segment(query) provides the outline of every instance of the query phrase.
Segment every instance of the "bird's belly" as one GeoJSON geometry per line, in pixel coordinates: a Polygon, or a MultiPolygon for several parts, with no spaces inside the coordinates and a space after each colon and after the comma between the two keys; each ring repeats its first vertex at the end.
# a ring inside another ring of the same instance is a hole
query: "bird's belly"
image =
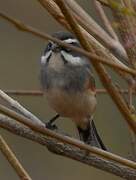
{"type": "Polygon", "coordinates": [[[87,92],[67,93],[66,91],[62,90],[53,89],[51,90],[50,88],[49,92],[47,89],[46,94],[47,98],[52,108],[58,113],[62,116],[65,117],[77,118],[80,117],[85,117],[93,114],[94,111],[96,106],[96,100],[95,96],[88,91],[87,92]]]}

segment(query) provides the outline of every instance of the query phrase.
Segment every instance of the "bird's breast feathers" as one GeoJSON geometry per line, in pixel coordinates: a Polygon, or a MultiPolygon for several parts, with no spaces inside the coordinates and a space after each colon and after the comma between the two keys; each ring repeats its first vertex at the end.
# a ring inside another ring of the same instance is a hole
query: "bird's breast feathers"
{"type": "Polygon", "coordinates": [[[92,115],[95,110],[96,104],[96,98],[94,94],[92,94],[92,91],[88,90],[85,92],[79,92],[71,94],[70,94],[65,91],[63,91],[59,89],[51,89],[48,91],[46,91],[46,95],[48,100],[50,104],[54,109],[57,112],[62,116],[67,117],[84,117],[90,115],[92,115]]]}

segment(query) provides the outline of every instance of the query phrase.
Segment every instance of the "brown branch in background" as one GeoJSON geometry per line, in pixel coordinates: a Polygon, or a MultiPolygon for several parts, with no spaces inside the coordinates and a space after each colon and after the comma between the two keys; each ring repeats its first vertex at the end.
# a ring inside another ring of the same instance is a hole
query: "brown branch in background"
{"type": "MultiPolygon", "coordinates": [[[[63,142],[68,143],[80,148],[94,153],[94,154],[98,154],[104,157],[111,159],[115,161],[119,161],[121,163],[122,161],[123,166],[126,165],[135,169],[136,169],[136,164],[131,161],[125,160],[120,157],[107,152],[103,152],[103,151],[96,148],[93,148],[80,142],[68,137],[62,136],[49,130],[45,128],[41,125],[39,124],[38,126],[32,123],[31,120],[12,111],[6,108],[7,109],[2,109],[2,106],[0,106],[1,107],[1,111],[6,114],[9,115],[19,121],[22,122],[30,127],[31,128],[40,133],[38,133],[39,137],[41,132],[42,133],[48,136],[50,136],[54,138],[56,138],[62,141],[63,142]],[[25,123],[21,120],[26,120],[30,120],[29,121],[25,121],[25,123]],[[19,119],[19,117],[23,119],[19,119]],[[4,111],[5,110],[7,111],[4,111]]],[[[30,30],[25,29],[25,26],[21,24],[17,24],[16,23],[17,27],[20,27],[20,25],[23,27],[22,30],[25,31],[29,32],[41,37],[42,38],[47,39],[42,35],[44,34],[39,34],[39,32],[34,32],[29,29],[30,30]]],[[[134,179],[135,175],[136,175],[132,168],[131,170],[132,174],[130,173],[127,177],[127,179],[134,179]]],[[[63,152],[61,148],[60,154],[64,154],[68,152],[65,148],[63,152]]],[[[126,179],[126,175],[125,173],[127,170],[127,168],[125,172],[124,170],[124,174],[120,175],[120,177],[125,177],[126,179]]],[[[88,156],[84,159],[83,157],[85,156],[81,156],[82,160],[82,161],[86,161],[89,156],[88,156]]],[[[105,164],[98,168],[104,169],[105,168],[105,164]]],[[[59,143],[58,142],[59,147],[64,145],[65,144],[59,143]]],[[[76,159],[77,156],[73,156],[73,159],[76,159]]],[[[7,18],[11,23],[11,18],[7,18]]],[[[21,135],[21,131],[19,132],[15,132],[17,133],[21,135]]],[[[52,152],[55,148],[53,145],[52,150],[52,152]]],[[[118,171],[114,174],[119,174],[119,171],[118,171]]],[[[113,163],[112,160],[110,165],[109,163],[109,166],[113,163]]],[[[80,151],[76,150],[76,154],[78,152],[80,151]]],[[[30,130],[32,134],[34,132],[30,130]]],[[[24,136],[27,136],[27,134],[24,134],[24,136]]],[[[98,162],[96,166],[98,167],[98,162]]],[[[110,169],[109,172],[111,172],[112,171],[110,169]]],[[[135,74],[135,70],[133,73],[135,74]]],[[[73,154],[71,154],[71,156],[72,157],[73,154]]],[[[70,155],[66,155],[69,157],[70,155]]],[[[117,166],[115,165],[117,167],[118,167],[118,163],[117,166]]],[[[114,172],[114,171],[112,172],[113,174],[114,172]]],[[[77,159],[78,160],[79,156],[77,159]]],[[[56,41],[57,43],[57,40],[56,41]]]]}
{"type": "Polygon", "coordinates": [[[58,7],[54,1],[55,0],[49,0],[51,1],[47,0],[37,0],[49,13],[50,14],[58,21],[59,18],[59,22],[70,31],[71,31],[70,27],[67,23],[63,17],[63,15],[58,7]]]}
{"type": "MultiPolygon", "coordinates": [[[[63,42],[51,36],[36,29],[31,27],[31,26],[23,24],[23,23],[19,21],[14,18],[8,16],[4,13],[0,12],[0,16],[12,23],[12,24],[16,26],[16,28],[22,31],[24,31],[32,34],[46,40],[48,39],[53,41],[65,47],[67,47],[73,50],[81,53],[86,56],[91,58],[115,69],[115,70],[119,70],[123,72],[124,73],[122,73],[125,78],[126,75],[127,77],[129,73],[130,74],[135,76],[136,75],[136,71],[128,67],[119,61],[117,62],[115,58],[113,61],[108,61],[106,58],[102,57],[100,57],[92,53],[90,53],[80,48],[78,48],[76,47],[63,42]]],[[[128,79],[131,77],[129,75],[128,79]]]]}
{"type": "MultiPolygon", "coordinates": [[[[17,28],[21,29],[21,30],[29,32],[35,34],[35,35],[45,39],[47,39],[47,35],[45,38],[45,35],[34,30],[35,29],[29,28],[31,26],[27,26],[27,27],[23,24],[17,21],[12,18],[9,17],[2,13],[0,15],[4,18],[5,18],[11,22],[15,25],[17,26],[17,28]]],[[[52,39],[53,41],[53,38],[48,36],[48,38],[52,39]]],[[[57,39],[56,42],[60,43],[57,39]]],[[[135,74],[135,70],[134,72],[131,74],[135,74]]],[[[97,59],[96,56],[95,59],[97,59]]]]}
{"type": "Polygon", "coordinates": [[[133,7],[136,13],[136,1],[134,0],[131,1],[133,7]]]}
{"type": "MultiPolygon", "coordinates": [[[[127,59],[127,55],[124,48],[118,40],[111,37],[96,21],[85,11],[83,9],[76,1],[70,0],[65,0],[65,2],[71,10],[71,12],[81,27],[85,30],[91,35],[97,39],[98,40],[102,42],[103,42],[104,46],[106,47],[113,52],[113,55],[116,51],[116,55],[117,53],[119,57],[122,57],[122,59],[127,59]]],[[[44,1],[46,0],[41,0],[44,1]]],[[[115,32],[114,35],[115,37],[115,32]]]]}
{"type": "Polygon", "coordinates": [[[91,153],[86,156],[85,155],[85,151],[83,151],[75,147],[65,144],[59,142],[51,138],[47,138],[39,133],[36,132],[25,126],[20,123],[14,121],[14,120],[3,115],[0,115],[0,127],[1,127],[16,135],[21,136],[28,139],[38,143],[47,147],[49,151],[55,153],[55,154],[70,158],[71,159],[76,160],[85,164],[105,171],[128,180],[134,180],[136,177],[135,169],[129,168],[125,166],[123,166],[118,163],[112,162],[114,161],[109,161],[99,157],[94,154],[91,153]]]}
{"type": "MultiPolygon", "coordinates": [[[[118,4],[119,8],[113,9],[111,8],[113,15],[117,24],[118,24],[118,28],[119,34],[122,40],[124,48],[126,49],[127,54],[129,58],[129,61],[131,65],[132,68],[133,66],[133,69],[136,69],[136,16],[134,15],[136,8],[136,1],[134,0],[118,0],[118,4]],[[123,10],[124,8],[124,12],[123,10]],[[133,16],[132,14],[133,12],[133,16]],[[132,13],[129,13],[130,12],[132,13]]],[[[134,111],[133,101],[132,97],[134,86],[136,86],[136,76],[134,76],[134,80],[133,84],[129,85],[128,89],[129,91],[128,95],[129,103],[129,107],[132,112],[134,111]]],[[[130,131],[131,135],[132,149],[132,156],[136,158],[136,137],[134,133],[130,131]]],[[[109,0],[109,4],[112,3],[111,0],[109,0]]]]}
{"type": "MultiPolygon", "coordinates": [[[[98,94],[105,93],[103,94],[107,93],[106,89],[96,89],[96,91],[98,94]]],[[[124,94],[128,94],[129,93],[127,89],[120,89],[119,92],[124,94]]],[[[135,94],[136,94],[136,92],[132,92],[135,94]]]]}
{"type": "Polygon", "coordinates": [[[0,100],[5,101],[3,102],[7,104],[6,105],[15,111],[21,114],[26,117],[31,118],[29,119],[33,119],[33,122],[36,124],[45,125],[41,122],[43,121],[41,121],[29,111],[22,106],[20,105],[22,104],[20,104],[12,98],[10,97],[5,93],[1,90],[0,91],[0,100]]]}
{"type": "MultiPolygon", "coordinates": [[[[95,59],[92,61],[92,65],[93,65],[101,80],[101,81],[106,89],[119,109],[121,113],[131,129],[136,133],[136,115],[132,114],[128,107],[126,103],[117,89],[112,82],[111,79],[102,65],[103,64],[98,63],[95,59]]],[[[70,11],[65,4],[63,0],[55,0],[55,1],[60,8],[63,13],[64,14],[66,19],[71,27],[74,33],[75,33],[77,37],[84,49],[90,52],[92,52],[92,48],[88,42],[84,37],[76,21],[71,14],[70,11]]]]}
{"type": "Polygon", "coordinates": [[[102,21],[102,22],[104,25],[107,31],[108,31],[112,38],[116,40],[117,41],[119,41],[118,37],[111,25],[111,24],[107,17],[103,8],[101,4],[98,0],[93,0],[95,5],[95,7],[98,13],[100,18],[102,21]]]}
{"type": "Polygon", "coordinates": [[[11,95],[27,96],[43,96],[44,95],[43,91],[39,90],[3,90],[6,94],[11,95]]]}
{"type": "Polygon", "coordinates": [[[0,134],[0,149],[3,154],[9,162],[14,169],[18,176],[19,176],[21,180],[32,180],[28,174],[18,160],[15,155],[6,142],[2,136],[0,134]]]}
{"type": "Polygon", "coordinates": [[[108,0],[96,0],[99,2],[103,5],[107,7],[111,7],[109,5],[108,0]]]}
{"type": "MultiPolygon", "coordinates": [[[[44,95],[43,91],[39,90],[3,90],[6,94],[11,95],[27,96],[43,96],[44,95]]],[[[104,89],[98,88],[100,89],[96,89],[96,92],[99,94],[107,94],[107,91],[104,89]]],[[[128,94],[129,93],[127,89],[120,89],[119,92],[124,94],[128,94]]],[[[136,91],[134,92],[133,90],[133,95],[136,95],[136,91]]]]}
{"type": "MultiPolygon", "coordinates": [[[[136,69],[136,36],[136,16],[131,15],[128,11],[134,12],[134,9],[132,1],[126,0],[118,0],[118,7],[119,5],[120,9],[111,9],[116,22],[118,24],[118,28],[121,38],[123,42],[123,45],[126,50],[127,54],[129,58],[129,60],[134,69],[136,69]],[[120,11],[123,9],[124,9],[124,11],[120,11]]],[[[108,0],[110,5],[111,2],[112,3],[110,0],[108,0]]]]}
{"type": "MultiPolygon", "coordinates": [[[[81,26],[82,31],[86,37],[87,36],[89,40],[91,37],[91,42],[93,39],[90,34],[91,34],[95,35],[98,39],[102,39],[101,40],[106,47],[114,52],[116,52],[117,55],[123,59],[127,59],[126,53],[123,47],[120,43],[120,42],[115,40],[111,38],[107,32],[102,29],[98,23],[96,23],[94,19],[85,12],[81,6],[75,1],[71,0],[65,0],[65,1],[72,11],[73,14],[76,19],[81,26]]],[[[53,0],[47,1],[49,0],[38,0],[45,9],[58,21],[70,31],[71,31],[71,29],[65,20],[64,16],[56,5],[53,0]]],[[[94,42],[95,44],[98,42],[94,42]]]]}
{"type": "MultiPolygon", "coordinates": [[[[116,58],[101,44],[84,29],[81,27],[80,27],[82,31],[84,34],[84,36],[86,36],[88,40],[95,50],[96,54],[100,56],[101,57],[108,59],[108,61],[110,61],[114,62],[118,64],[119,63],[120,65],[120,61],[116,58]]],[[[58,22],[68,29],[68,30],[72,31],[71,30],[66,21],[64,17],[56,5],[52,0],[51,1],[45,0],[38,0],[40,3],[57,21],[58,22]]],[[[80,12],[77,7],[77,6],[76,2],[74,1],[67,1],[67,5],[68,4],[72,7],[72,5],[73,5],[74,8],[71,9],[75,9],[75,5],[76,4],[76,7],[77,11],[75,12],[79,12],[80,12]],[[71,4],[68,3],[74,3],[75,4],[71,4]]],[[[89,23],[91,22],[86,22],[86,15],[83,20],[82,18],[82,21],[85,21],[86,24],[90,24],[91,27],[93,25],[89,23]]],[[[126,80],[130,82],[131,80],[131,78],[129,77],[127,77],[123,75],[124,78],[126,78],[126,80]]],[[[119,54],[118,49],[120,49],[119,47],[114,50],[118,52],[116,53],[119,54]]],[[[123,74],[121,72],[117,72],[121,75],[123,74]]],[[[122,57],[121,54],[118,56],[122,57]]],[[[78,13],[79,17],[81,15],[78,13]]],[[[118,43],[117,43],[118,45],[120,44],[118,43]]]]}
{"type": "Polygon", "coordinates": [[[136,169],[136,163],[133,163],[135,162],[123,158],[119,156],[106,151],[104,151],[100,149],[95,147],[91,147],[90,145],[84,144],[84,143],[80,141],[67,136],[62,135],[46,128],[44,126],[37,124],[37,125],[30,120],[30,119],[23,116],[9,109],[2,105],[0,105],[0,111],[1,113],[14,119],[21,123],[22,123],[35,131],[47,136],[54,138],[64,143],[65,143],[69,144],[86,151],[86,152],[91,153],[92,153],[108,160],[111,160],[121,164],[122,165],[135,169],[136,169]]]}
{"type": "Polygon", "coordinates": [[[136,138],[135,134],[131,131],[130,132],[131,146],[132,151],[131,154],[132,154],[131,157],[132,155],[131,159],[136,162],[136,138]]]}
{"type": "MultiPolygon", "coordinates": [[[[84,34],[85,38],[86,36],[89,42],[93,48],[95,52],[99,57],[104,57],[102,58],[106,59],[111,62],[116,62],[114,63],[119,64],[121,63],[122,66],[122,63],[112,54],[93,37],[86,31],[80,26],[81,30],[84,34]]],[[[45,0],[38,0],[41,4],[53,17],[54,18],[61,24],[69,30],[70,29],[64,17],[56,5],[52,0],[51,1],[45,0]]],[[[116,72],[120,75],[127,81],[129,85],[133,85],[136,89],[136,84],[134,84],[133,77],[132,77],[127,74],[115,69],[116,72]]],[[[122,58],[120,59],[123,61],[125,60],[122,58]]],[[[68,5],[69,1],[68,1],[66,1],[68,5]]],[[[70,2],[74,2],[75,4],[75,1],[70,1],[70,2]]],[[[85,21],[85,18],[84,21],[87,23],[85,24],[89,23],[85,21]]],[[[118,47],[116,50],[118,51],[118,47]]],[[[119,54],[118,52],[117,54],[119,54]]],[[[121,57],[120,55],[119,57],[121,57]]],[[[126,62],[126,59],[125,61],[126,62]]]]}
{"type": "MultiPolygon", "coordinates": [[[[118,1],[118,5],[120,8],[115,9],[111,9],[116,22],[118,24],[118,28],[121,39],[122,39],[123,45],[126,50],[127,54],[129,58],[129,62],[130,62],[132,68],[135,69],[136,69],[136,16],[133,15],[127,12],[131,11],[129,12],[134,12],[134,6],[133,1],[123,0],[124,1],[120,0],[118,1]],[[123,12],[122,9],[126,9],[127,10],[123,12]]],[[[132,84],[128,86],[129,92],[129,96],[130,104],[130,110],[132,107],[132,92],[136,85],[136,76],[134,76],[134,80],[132,84]]],[[[113,3],[110,0],[109,1],[109,3],[113,3]]]]}

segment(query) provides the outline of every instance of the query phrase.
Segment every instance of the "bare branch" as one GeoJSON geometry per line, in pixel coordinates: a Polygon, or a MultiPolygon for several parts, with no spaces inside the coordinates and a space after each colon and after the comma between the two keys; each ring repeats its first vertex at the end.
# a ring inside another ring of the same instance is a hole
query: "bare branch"
{"type": "Polygon", "coordinates": [[[132,155],[131,159],[133,159],[136,163],[136,138],[135,134],[131,131],[130,132],[131,146],[132,151],[132,155]]]}
{"type": "MultiPolygon", "coordinates": [[[[131,112],[128,107],[126,103],[117,89],[111,81],[110,77],[109,76],[103,66],[99,63],[95,61],[92,61],[92,65],[93,65],[101,80],[104,86],[107,90],[115,103],[124,117],[124,118],[128,124],[131,129],[136,133],[136,116],[135,114],[131,114],[131,112]]],[[[82,32],[79,27],[76,21],[70,12],[70,11],[66,5],[65,4],[63,0],[55,0],[55,1],[58,5],[65,16],[66,19],[71,27],[73,31],[76,35],[81,44],[85,50],[87,50],[91,52],[93,52],[93,50],[89,43],[88,42],[83,35],[82,32]]]]}
{"type": "Polygon", "coordinates": [[[1,90],[0,91],[0,98],[5,101],[8,105],[10,105],[11,108],[17,112],[21,113],[23,115],[26,117],[31,118],[29,119],[34,120],[32,121],[36,124],[44,125],[45,124],[41,122],[43,121],[41,121],[29,111],[27,110],[16,101],[12,98],[10,97],[1,90]]]}
{"type": "MultiPolygon", "coordinates": [[[[116,64],[120,64],[121,62],[114,56],[103,46],[92,36],[80,26],[79,26],[82,32],[89,42],[90,43],[94,50],[97,55],[106,59],[109,61],[115,62],[116,64]]],[[[48,11],[57,21],[58,22],[68,29],[68,30],[72,31],[65,19],[60,10],[57,6],[53,0],[47,1],[49,0],[38,0],[45,9],[48,10],[48,11]]],[[[129,84],[133,84],[133,82],[134,82],[132,77],[128,76],[129,75],[121,72],[122,71],[117,71],[117,73],[119,73],[129,84]]],[[[123,60],[122,57],[121,59],[123,60]]]]}
{"type": "MultiPolygon", "coordinates": [[[[116,21],[118,24],[118,28],[121,38],[123,42],[124,47],[126,50],[130,62],[134,69],[135,68],[136,70],[136,30],[135,32],[136,26],[136,20],[135,16],[131,15],[128,13],[122,13],[124,12],[120,10],[127,9],[133,12],[134,12],[133,5],[132,1],[126,0],[118,0],[118,7],[119,5],[120,9],[112,9],[112,12],[114,16],[116,21]]],[[[110,1],[109,2],[110,4],[110,1]]]]}
{"type": "Polygon", "coordinates": [[[9,162],[14,169],[17,174],[20,178],[20,179],[25,180],[32,180],[28,174],[22,166],[18,160],[15,155],[10,148],[2,136],[0,134],[0,149],[3,154],[9,162]]]}
{"type": "Polygon", "coordinates": [[[43,91],[39,90],[2,90],[9,95],[14,95],[27,96],[43,96],[44,95],[43,91]]]}
{"type": "MultiPolygon", "coordinates": [[[[4,124],[6,122],[5,119],[3,123],[0,118],[0,126],[14,133],[28,138],[37,141],[42,144],[47,145],[48,149],[53,152],[63,155],[94,166],[122,177],[129,179],[135,179],[136,175],[135,171],[136,167],[136,163],[132,161],[125,159],[121,158],[121,157],[108,152],[103,151],[97,148],[91,147],[79,141],[74,139],[54,132],[45,128],[43,123],[36,124],[32,119],[38,117],[28,116],[31,114],[25,114],[20,112],[21,107],[17,104],[15,107],[19,109],[19,113],[23,114],[23,116],[1,105],[0,106],[0,112],[15,119],[20,122],[28,126],[27,128],[18,122],[13,128],[11,120],[6,124],[4,124]],[[75,148],[69,146],[51,139],[51,140],[46,138],[45,142],[45,137],[40,134],[42,134],[54,138],[60,141],[71,145],[77,147],[75,148]],[[88,155],[86,158],[84,152],[78,149],[78,148],[97,155],[88,155]],[[56,146],[50,146],[51,142],[56,143],[56,146]],[[23,134],[24,129],[31,133],[30,134],[26,132],[23,134]],[[35,134],[40,139],[35,140],[35,134]],[[21,127],[19,132],[18,125],[21,127]],[[93,159],[97,160],[97,162],[92,160],[93,159]],[[105,159],[99,158],[104,157],[105,159]],[[89,161],[91,158],[91,162],[89,161]],[[113,168],[110,167],[113,166],[113,168]]],[[[82,51],[82,53],[86,53],[87,56],[93,58],[92,63],[100,76],[101,74],[101,79],[103,83],[112,97],[115,101],[117,105],[131,127],[136,133],[136,116],[131,114],[127,106],[118,92],[118,91],[114,86],[111,81],[102,64],[103,63],[115,68],[126,72],[131,74],[136,75],[136,71],[128,67],[121,63],[113,56],[108,52],[104,53],[104,48],[89,35],[84,29],[78,26],[76,31],[76,25],[73,25],[72,29],[78,37],[81,43],[86,49],[87,51],[82,50],[80,48],[76,51],[82,51]],[[86,41],[83,37],[81,31],[80,33],[79,28],[89,37],[89,41],[97,43],[92,48],[86,41]],[[104,58],[100,58],[94,54],[87,52],[88,50],[94,52],[94,49],[97,49],[97,54],[102,54],[104,58]],[[107,58],[111,58],[113,62],[107,61],[107,58]]],[[[14,24],[17,28],[22,30],[33,34],[44,39],[50,39],[64,46],[68,47],[68,45],[50,36],[44,34],[29,26],[27,26],[12,18],[0,12],[0,16],[6,19],[14,24]]],[[[15,102],[8,97],[2,92],[0,96],[9,103],[13,108],[15,102]]],[[[70,18],[69,10],[65,9],[65,4],[60,6],[63,13],[66,12],[66,20],[67,18],[69,23],[68,14],[70,18]]],[[[62,14],[58,17],[62,20],[60,21],[65,24],[67,28],[71,30],[72,22],[69,26],[65,20],[64,15],[62,19],[62,14]]],[[[63,1],[55,0],[59,3],[63,3],[63,1]]],[[[128,77],[128,74],[124,73],[123,74],[128,77]]],[[[73,49],[76,47],[70,47],[73,49]]],[[[59,10],[57,5],[57,10],[59,10]]],[[[72,17],[70,20],[72,21],[72,17]]]]}
{"type": "Polygon", "coordinates": [[[46,137],[42,135],[19,123],[17,123],[12,119],[2,115],[0,115],[0,127],[1,127],[9,131],[10,132],[28,139],[38,143],[47,147],[49,151],[50,151],[56,154],[70,158],[78,161],[93,167],[98,168],[105,171],[116,175],[129,180],[133,180],[136,178],[136,174],[134,169],[126,167],[112,161],[109,161],[99,157],[94,154],[91,153],[86,156],[85,153],[85,151],[83,151],[75,147],[65,144],[59,142],[55,140],[50,138],[46,138],[46,137]]]}
{"type": "MultiPolygon", "coordinates": [[[[8,90],[4,89],[6,90],[2,90],[9,95],[13,95],[28,96],[43,96],[44,94],[44,92],[40,90],[12,90],[14,89],[10,90],[8,90]]],[[[99,88],[95,90],[97,91],[96,92],[99,94],[103,94],[104,92],[104,94],[108,92],[104,89],[99,88]]],[[[127,89],[120,89],[119,92],[124,94],[128,94],[129,93],[127,89]]],[[[133,95],[136,95],[136,91],[133,91],[133,95]]]]}
{"type": "Polygon", "coordinates": [[[105,26],[107,30],[111,36],[111,37],[117,41],[119,41],[118,37],[115,32],[111,25],[111,24],[108,19],[101,4],[101,3],[96,0],[93,0],[97,11],[98,12],[100,19],[101,17],[102,22],[105,26]]]}
{"type": "Polygon", "coordinates": [[[109,5],[108,0],[96,0],[98,1],[103,5],[109,7],[109,5]]]}
{"type": "MultiPolygon", "coordinates": [[[[96,60],[103,63],[104,64],[113,68],[115,68],[115,70],[119,70],[123,71],[122,73],[120,72],[123,76],[129,79],[131,79],[131,78],[128,74],[136,75],[136,71],[128,67],[116,59],[115,57],[112,59],[112,57],[110,57],[107,59],[109,57],[101,57],[98,56],[93,53],[90,53],[80,48],[78,48],[76,47],[63,42],[45,33],[41,32],[36,29],[31,27],[31,26],[26,25],[19,21],[13,18],[8,16],[5,14],[1,12],[0,11],[0,16],[7,20],[16,26],[19,30],[31,33],[34,35],[46,40],[49,39],[65,47],[67,47],[73,50],[81,53],[86,56],[96,60]],[[110,62],[109,60],[114,60],[113,61],[110,62]]],[[[107,51],[106,49],[105,51],[107,51]]]]}
{"type": "MultiPolygon", "coordinates": [[[[119,56],[125,58],[123,59],[127,59],[127,55],[125,51],[123,46],[121,44],[117,39],[117,38],[115,39],[111,38],[107,32],[102,28],[101,27],[98,23],[96,23],[94,19],[85,12],[80,5],[75,2],[77,1],[69,0],[65,0],[65,3],[67,3],[68,7],[71,9],[73,14],[77,21],[88,33],[93,35],[94,36],[99,40],[101,40],[106,47],[114,52],[118,53],[119,56]]],[[[114,35],[115,37],[115,32],[114,35]]],[[[106,22],[108,22],[107,20],[106,22]]],[[[106,17],[105,18],[106,20],[106,17]]],[[[110,29],[111,31],[111,28],[110,29]]]]}
{"type": "MultiPolygon", "coordinates": [[[[126,53],[123,47],[120,43],[120,42],[115,40],[110,37],[106,31],[105,31],[87,14],[75,1],[71,0],[67,0],[65,1],[72,11],[72,12],[79,23],[82,27],[81,27],[86,37],[87,35],[90,40],[91,44],[95,43],[98,47],[99,45],[97,41],[93,39],[90,34],[92,34],[101,39],[106,46],[107,47],[114,52],[124,59],[127,59],[126,53]],[[91,41],[96,41],[92,43],[91,41]],[[86,30],[88,31],[85,31],[86,30]]],[[[53,0],[47,1],[49,0],[38,0],[44,8],[46,8],[51,15],[64,26],[69,30],[71,30],[64,17],[57,6],[56,5],[53,0]]]]}
{"type": "MultiPolygon", "coordinates": [[[[129,68],[125,65],[119,61],[114,57],[110,54],[109,55],[107,49],[103,50],[103,53],[105,53],[105,55],[101,57],[101,55],[100,57],[92,53],[87,52],[80,48],[75,47],[65,43],[44,33],[39,31],[34,28],[33,28],[30,26],[26,25],[15,19],[10,17],[5,14],[0,12],[0,16],[7,20],[16,26],[19,30],[31,33],[34,35],[39,37],[43,39],[49,39],[63,46],[70,48],[75,51],[77,51],[85,55],[86,56],[91,57],[91,58],[103,63],[106,65],[113,67],[118,73],[130,83],[134,82],[133,81],[132,77],[127,73],[129,73],[133,75],[136,75],[136,73],[133,69],[129,68]],[[118,69],[120,70],[122,71],[118,71],[118,69]],[[111,62],[109,61],[110,59],[111,61],[111,62]],[[108,53],[108,57],[107,55],[108,53]]],[[[98,48],[97,50],[99,51],[98,48]]],[[[100,54],[100,52],[98,53],[100,54]]]]}
{"type": "Polygon", "coordinates": [[[60,141],[74,146],[86,151],[87,152],[93,153],[109,160],[112,160],[121,164],[124,165],[128,166],[128,167],[136,169],[136,163],[133,162],[129,160],[127,160],[119,156],[106,151],[104,151],[98,148],[89,146],[90,145],[84,144],[84,143],[80,141],[67,136],[64,136],[60,134],[48,129],[41,125],[37,124],[37,125],[32,121],[29,119],[7,108],[2,105],[0,105],[0,112],[5,115],[10,117],[18,121],[29,127],[37,132],[41,133],[42,134],[56,139],[60,141]]]}

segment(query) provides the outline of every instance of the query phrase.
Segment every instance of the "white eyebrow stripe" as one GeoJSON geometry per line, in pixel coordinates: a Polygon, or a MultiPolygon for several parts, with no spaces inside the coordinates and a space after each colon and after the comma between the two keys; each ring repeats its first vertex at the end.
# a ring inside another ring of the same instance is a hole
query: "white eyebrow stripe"
{"type": "Polygon", "coordinates": [[[70,39],[63,40],[63,42],[70,43],[79,43],[77,39],[73,39],[69,38],[70,39]]]}
{"type": "Polygon", "coordinates": [[[81,60],[83,59],[79,57],[75,57],[68,53],[62,50],[61,49],[61,53],[64,58],[65,59],[70,63],[74,65],[81,65],[85,63],[81,60]]]}
{"type": "Polygon", "coordinates": [[[51,49],[50,51],[49,51],[43,56],[41,56],[41,64],[46,64],[47,60],[52,53],[51,49]]]}

